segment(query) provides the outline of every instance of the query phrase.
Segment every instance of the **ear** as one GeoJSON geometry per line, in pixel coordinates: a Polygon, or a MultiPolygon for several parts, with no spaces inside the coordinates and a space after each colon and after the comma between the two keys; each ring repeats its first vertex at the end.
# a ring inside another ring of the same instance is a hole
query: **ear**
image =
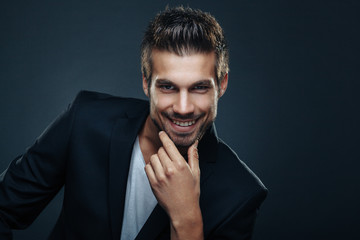
{"type": "Polygon", "coordinates": [[[143,90],[146,96],[149,97],[149,94],[148,83],[144,75],[142,75],[142,80],[143,90]]]}
{"type": "Polygon", "coordinates": [[[228,84],[228,74],[227,72],[222,80],[221,79],[220,85],[219,98],[223,96],[226,91],[228,84]]]}

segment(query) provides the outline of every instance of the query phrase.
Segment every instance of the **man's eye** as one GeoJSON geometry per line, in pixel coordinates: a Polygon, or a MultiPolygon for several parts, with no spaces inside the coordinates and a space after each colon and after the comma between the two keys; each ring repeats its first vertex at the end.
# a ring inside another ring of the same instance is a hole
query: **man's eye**
{"type": "Polygon", "coordinates": [[[196,91],[205,91],[209,89],[209,87],[207,86],[198,85],[200,86],[195,86],[193,89],[196,91]]]}
{"type": "Polygon", "coordinates": [[[160,89],[165,90],[172,90],[175,88],[171,85],[160,85],[160,89]]]}

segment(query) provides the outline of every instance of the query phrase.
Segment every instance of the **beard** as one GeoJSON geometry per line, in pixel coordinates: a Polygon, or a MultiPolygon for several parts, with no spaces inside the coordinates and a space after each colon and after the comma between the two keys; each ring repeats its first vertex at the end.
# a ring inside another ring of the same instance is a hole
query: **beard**
{"type": "MultiPolygon", "coordinates": [[[[186,149],[196,142],[196,140],[200,140],[203,136],[208,128],[211,126],[215,119],[211,120],[206,120],[193,132],[174,132],[168,124],[162,122],[160,118],[156,119],[152,114],[150,116],[153,122],[159,131],[165,131],[169,137],[174,143],[178,149],[186,149]]],[[[205,116],[205,113],[200,114],[196,115],[192,114],[186,115],[182,115],[172,112],[173,113],[163,112],[160,115],[168,121],[172,121],[170,119],[186,120],[191,119],[197,119],[195,124],[201,124],[196,122],[200,120],[205,116]]]]}

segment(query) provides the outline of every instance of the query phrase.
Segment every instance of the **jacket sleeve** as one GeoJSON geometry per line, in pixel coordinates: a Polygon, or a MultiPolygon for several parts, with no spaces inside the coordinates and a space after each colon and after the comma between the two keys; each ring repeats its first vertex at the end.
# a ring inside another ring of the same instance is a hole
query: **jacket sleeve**
{"type": "Polygon", "coordinates": [[[214,232],[211,236],[209,236],[208,240],[248,240],[252,239],[252,236],[257,215],[259,209],[261,204],[265,199],[268,191],[264,188],[259,190],[249,198],[247,202],[237,208],[214,232]]]}
{"type": "Polygon", "coordinates": [[[75,109],[80,97],[78,95],[73,104],[50,125],[24,154],[14,159],[9,166],[0,176],[0,239],[12,239],[11,229],[22,229],[30,225],[40,213],[42,210],[61,188],[64,184],[66,163],[71,135],[75,109]]]}

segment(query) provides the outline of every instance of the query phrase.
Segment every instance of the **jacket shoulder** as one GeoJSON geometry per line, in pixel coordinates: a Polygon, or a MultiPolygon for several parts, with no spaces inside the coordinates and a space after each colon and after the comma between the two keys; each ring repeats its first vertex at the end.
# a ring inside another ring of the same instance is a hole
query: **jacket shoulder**
{"type": "Polygon", "coordinates": [[[91,115],[93,119],[98,114],[104,117],[108,116],[109,117],[123,116],[125,114],[130,116],[139,113],[143,112],[149,108],[149,103],[145,100],[133,98],[128,98],[102,93],[91,91],[87,91],[83,90],[78,93],[75,99],[71,105],[71,107],[76,108],[77,115],[91,115]]]}
{"type": "Polygon", "coordinates": [[[95,102],[99,103],[101,102],[105,104],[108,103],[108,104],[119,103],[126,103],[126,104],[130,103],[140,105],[148,105],[148,102],[145,100],[134,98],[129,98],[118,96],[113,95],[105,93],[103,93],[92,91],[82,90],[77,94],[75,98],[74,103],[82,104],[87,103],[95,103],[95,102]]]}
{"type": "Polygon", "coordinates": [[[242,190],[246,190],[246,192],[259,192],[257,191],[263,192],[266,196],[267,189],[256,174],[247,166],[245,162],[242,161],[234,151],[234,150],[229,147],[225,142],[218,138],[218,158],[224,171],[228,174],[228,178],[239,188],[245,188],[242,190]]]}
{"type": "Polygon", "coordinates": [[[204,222],[204,233],[207,239],[250,239],[255,221],[257,211],[266,197],[267,193],[267,189],[255,174],[244,162],[240,160],[236,153],[226,144],[221,139],[217,138],[217,143],[211,151],[216,157],[216,161],[209,163],[212,173],[206,181],[206,183],[202,189],[200,197],[202,206],[202,211],[204,222]]]}

